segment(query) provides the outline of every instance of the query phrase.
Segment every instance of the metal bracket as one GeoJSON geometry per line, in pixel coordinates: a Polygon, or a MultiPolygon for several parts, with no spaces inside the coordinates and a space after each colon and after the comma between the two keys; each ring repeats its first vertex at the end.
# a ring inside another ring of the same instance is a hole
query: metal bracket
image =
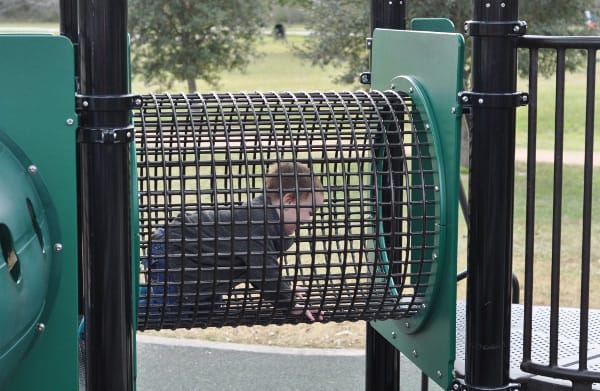
{"type": "Polygon", "coordinates": [[[371,84],[371,73],[369,72],[362,72],[359,77],[359,82],[362,84],[371,84]]]}
{"type": "Polygon", "coordinates": [[[103,144],[119,144],[131,142],[134,132],[133,124],[129,126],[124,128],[109,128],[111,129],[104,128],[79,128],[77,131],[77,142],[80,143],[103,144]]]}
{"type": "Polygon", "coordinates": [[[76,112],[93,111],[97,112],[124,111],[128,111],[132,109],[141,107],[143,103],[143,98],[139,95],[127,94],[129,95],[76,95],[76,112]]]}
{"type": "Polygon", "coordinates": [[[490,388],[488,387],[484,388],[473,386],[468,385],[464,383],[464,380],[460,379],[461,380],[456,379],[453,383],[450,390],[455,391],[517,391],[521,390],[521,384],[516,383],[512,383],[498,388],[490,388]]]}
{"type": "Polygon", "coordinates": [[[465,107],[503,108],[509,108],[527,105],[529,101],[529,96],[527,92],[504,93],[479,93],[467,91],[458,92],[458,100],[461,105],[465,107]]]}
{"type": "Polygon", "coordinates": [[[498,22],[467,21],[464,25],[465,32],[470,36],[521,36],[526,34],[527,30],[527,23],[524,21],[498,22]]]}

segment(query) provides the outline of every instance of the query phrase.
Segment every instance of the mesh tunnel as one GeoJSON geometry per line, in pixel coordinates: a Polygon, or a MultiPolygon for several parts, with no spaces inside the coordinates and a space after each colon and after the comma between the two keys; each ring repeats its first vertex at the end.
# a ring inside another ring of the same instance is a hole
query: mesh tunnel
{"type": "Polygon", "coordinates": [[[393,91],[332,93],[280,93],[168,94],[143,96],[143,106],[135,111],[137,170],[141,256],[138,329],[225,326],[310,322],[304,311],[321,312],[325,321],[370,320],[412,317],[426,305],[435,281],[436,248],[439,244],[440,178],[430,126],[409,95],[393,91]],[[281,186],[289,175],[294,186],[274,192],[266,189],[273,176],[281,186]],[[299,163],[309,168],[308,172],[285,173],[280,169],[285,165],[297,168],[299,163]],[[281,216],[296,217],[294,225],[281,216]]]}

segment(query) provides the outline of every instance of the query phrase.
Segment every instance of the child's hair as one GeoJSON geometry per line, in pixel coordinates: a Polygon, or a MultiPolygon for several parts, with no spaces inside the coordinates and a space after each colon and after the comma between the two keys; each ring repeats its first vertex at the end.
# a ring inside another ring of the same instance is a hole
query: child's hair
{"type": "Polygon", "coordinates": [[[323,191],[323,187],[320,178],[314,175],[308,166],[299,162],[280,162],[271,166],[266,176],[265,183],[265,187],[267,195],[270,199],[279,199],[284,195],[289,193],[294,195],[298,194],[301,199],[317,191],[323,191]]]}

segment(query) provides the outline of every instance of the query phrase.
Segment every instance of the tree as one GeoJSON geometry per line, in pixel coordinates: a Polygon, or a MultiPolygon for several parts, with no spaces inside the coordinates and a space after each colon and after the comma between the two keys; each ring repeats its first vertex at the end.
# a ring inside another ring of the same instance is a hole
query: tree
{"type": "Polygon", "coordinates": [[[129,0],[129,28],[131,35],[133,73],[141,74],[146,82],[156,81],[170,89],[175,80],[187,81],[190,93],[196,91],[196,80],[201,79],[214,86],[219,82],[218,72],[225,70],[243,70],[247,65],[253,53],[252,48],[259,38],[264,25],[263,16],[267,10],[267,1],[254,1],[232,0],[227,1],[213,0],[198,1],[194,0],[129,0]]]}
{"type": "Polygon", "coordinates": [[[32,21],[57,21],[59,18],[59,0],[0,0],[0,19],[5,20],[32,21]]]}
{"type": "MultiPolygon", "coordinates": [[[[369,54],[364,43],[366,37],[370,36],[370,0],[341,0],[334,2],[313,0],[309,7],[310,16],[307,28],[311,32],[304,46],[298,49],[298,54],[316,65],[324,66],[330,64],[336,65],[341,71],[336,81],[348,83],[357,80],[359,73],[368,69],[369,54]]],[[[519,18],[528,22],[528,34],[563,35],[590,34],[585,25],[584,11],[591,8],[598,10],[597,1],[592,4],[587,0],[556,1],[552,0],[525,0],[520,2],[519,18]]],[[[464,22],[472,18],[472,0],[405,0],[408,20],[414,17],[444,17],[452,20],[457,31],[462,33],[464,22]]],[[[572,68],[578,61],[570,62],[572,68]]],[[[465,81],[468,82],[468,67],[465,81]]],[[[470,61],[466,60],[467,68],[470,61]]],[[[470,52],[467,49],[467,58],[470,52]]]]}

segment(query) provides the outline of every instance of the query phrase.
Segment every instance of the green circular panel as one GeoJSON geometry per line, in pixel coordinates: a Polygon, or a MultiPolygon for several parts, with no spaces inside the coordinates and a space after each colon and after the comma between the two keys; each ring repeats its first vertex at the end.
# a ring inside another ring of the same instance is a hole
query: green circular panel
{"type": "Polygon", "coordinates": [[[49,222],[45,205],[40,194],[45,194],[37,167],[28,162],[20,150],[3,136],[0,140],[0,236],[0,388],[33,342],[45,306],[52,263],[52,255],[49,222]]]}

